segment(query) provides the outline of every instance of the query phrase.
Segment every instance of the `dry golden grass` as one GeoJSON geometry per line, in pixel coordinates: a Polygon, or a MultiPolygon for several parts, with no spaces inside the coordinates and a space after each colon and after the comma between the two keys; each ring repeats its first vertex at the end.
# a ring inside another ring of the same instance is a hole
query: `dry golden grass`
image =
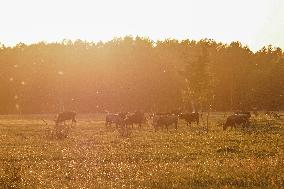
{"type": "Polygon", "coordinates": [[[244,131],[241,129],[224,131],[216,123],[224,120],[224,116],[215,114],[211,116],[209,131],[208,134],[202,125],[187,127],[181,120],[177,131],[172,127],[168,130],[155,132],[151,126],[145,125],[141,130],[134,128],[128,137],[122,137],[115,127],[109,128],[105,127],[102,115],[89,115],[79,116],[77,125],[69,130],[66,138],[57,138],[52,121],[46,121],[50,124],[45,126],[41,119],[52,120],[52,116],[47,115],[25,116],[0,116],[0,188],[124,188],[266,188],[284,188],[284,122],[272,120],[268,123],[263,119],[256,120],[254,127],[244,131]]]}

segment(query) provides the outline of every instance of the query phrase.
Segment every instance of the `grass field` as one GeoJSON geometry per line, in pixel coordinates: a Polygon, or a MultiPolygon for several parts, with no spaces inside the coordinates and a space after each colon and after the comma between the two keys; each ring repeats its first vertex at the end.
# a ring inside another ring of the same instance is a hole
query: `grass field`
{"type": "Polygon", "coordinates": [[[273,120],[267,121],[263,118],[256,120],[253,127],[246,130],[238,129],[230,129],[225,131],[216,123],[224,121],[224,114],[211,114],[208,133],[202,124],[198,126],[194,124],[189,128],[181,120],[177,131],[171,126],[168,132],[164,130],[155,132],[151,126],[144,124],[142,129],[134,128],[128,137],[124,137],[114,128],[105,128],[103,115],[79,115],[77,125],[70,130],[67,138],[57,139],[54,135],[54,125],[51,121],[54,115],[6,116],[0,116],[0,188],[136,188],[278,188],[284,188],[284,121],[277,121],[273,120]],[[43,119],[47,120],[48,125],[44,125],[43,119]]]}

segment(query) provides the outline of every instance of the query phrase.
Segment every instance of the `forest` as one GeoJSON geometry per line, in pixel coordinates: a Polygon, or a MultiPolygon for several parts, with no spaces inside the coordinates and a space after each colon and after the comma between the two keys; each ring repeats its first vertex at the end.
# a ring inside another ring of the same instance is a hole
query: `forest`
{"type": "Polygon", "coordinates": [[[209,39],[195,40],[186,40],[166,39],[162,41],[154,41],[148,38],[128,36],[122,38],[118,38],[105,42],[91,42],[79,40],[73,41],[69,40],[53,43],[42,42],[28,45],[20,43],[13,47],[0,46],[0,114],[10,114],[21,113],[25,114],[40,113],[53,113],[68,109],[86,113],[110,111],[114,112],[121,111],[130,111],[141,110],[146,112],[155,111],[167,111],[178,109],[185,111],[209,111],[257,110],[261,111],[284,110],[284,54],[281,48],[266,46],[255,52],[239,42],[234,42],[226,44],[209,39]]]}

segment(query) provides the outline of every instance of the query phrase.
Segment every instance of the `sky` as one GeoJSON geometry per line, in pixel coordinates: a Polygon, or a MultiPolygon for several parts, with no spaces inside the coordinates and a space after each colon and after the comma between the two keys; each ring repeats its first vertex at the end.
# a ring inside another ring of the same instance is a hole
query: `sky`
{"type": "Polygon", "coordinates": [[[269,44],[284,49],[284,0],[0,0],[0,43],[6,46],[13,46],[20,42],[28,44],[35,43],[42,41],[49,42],[60,42],[64,39],[69,39],[74,40],[78,39],[97,42],[110,40],[116,37],[122,37],[127,35],[147,37],[156,41],[171,38],[180,40],[184,39],[199,40],[205,38],[215,39],[218,42],[229,43],[233,41],[239,41],[254,51],[258,50],[262,47],[269,44]]]}

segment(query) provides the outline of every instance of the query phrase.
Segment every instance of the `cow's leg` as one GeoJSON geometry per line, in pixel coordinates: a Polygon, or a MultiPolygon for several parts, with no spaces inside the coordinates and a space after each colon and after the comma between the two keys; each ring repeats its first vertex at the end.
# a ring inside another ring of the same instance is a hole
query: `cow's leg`
{"type": "Polygon", "coordinates": [[[73,124],[76,124],[76,121],[74,117],[72,120],[71,126],[73,126],[73,124]]]}
{"type": "Polygon", "coordinates": [[[248,129],[248,124],[247,123],[243,123],[243,130],[248,129]]]}

